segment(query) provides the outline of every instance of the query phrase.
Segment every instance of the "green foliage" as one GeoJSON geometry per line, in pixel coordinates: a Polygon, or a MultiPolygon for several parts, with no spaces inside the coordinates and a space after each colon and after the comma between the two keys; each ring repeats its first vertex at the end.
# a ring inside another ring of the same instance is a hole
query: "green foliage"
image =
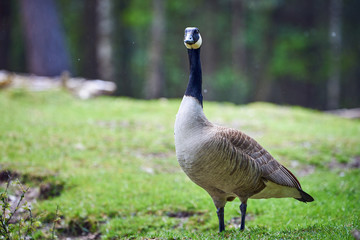
{"type": "Polygon", "coordinates": [[[130,4],[127,10],[128,11],[123,12],[123,15],[122,20],[123,18],[125,24],[136,28],[144,28],[148,27],[151,22],[152,17],[151,12],[151,1],[144,1],[146,2],[139,0],[132,0],[134,1],[130,1],[130,4]]]}
{"type": "Polygon", "coordinates": [[[10,203],[10,198],[8,192],[11,181],[9,178],[5,190],[0,192],[0,206],[1,210],[0,215],[0,238],[8,240],[12,239],[16,240],[27,239],[31,239],[34,233],[41,225],[37,217],[34,217],[30,205],[26,202],[24,198],[28,191],[18,180],[16,182],[21,194],[16,202],[10,203]],[[25,212],[27,216],[17,216],[18,219],[15,220],[16,214],[21,210],[25,212]]]}
{"type": "Polygon", "coordinates": [[[249,94],[250,88],[249,83],[245,76],[241,75],[240,73],[234,72],[231,68],[227,67],[220,70],[216,72],[214,77],[212,81],[209,80],[213,92],[212,94],[217,96],[216,98],[220,101],[228,101],[236,103],[240,103],[245,102],[249,99],[249,94]]]}
{"type": "Polygon", "coordinates": [[[74,75],[77,75],[81,73],[84,75],[83,70],[83,62],[86,55],[83,48],[78,46],[84,46],[85,33],[85,29],[84,25],[89,23],[84,23],[84,11],[85,7],[84,5],[84,1],[76,1],[62,0],[58,2],[58,7],[60,12],[60,16],[62,16],[61,13],[69,13],[64,17],[60,17],[60,21],[61,21],[64,27],[64,31],[66,36],[66,43],[71,57],[70,60],[72,64],[73,68],[72,70],[74,75]]]}
{"type": "MultiPolygon", "coordinates": [[[[144,101],[122,98],[103,97],[86,101],[77,100],[62,92],[47,92],[37,93],[10,90],[0,92],[0,112],[6,113],[0,119],[0,167],[20,171],[22,176],[53,176],[45,180],[55,183],[65,183],[59,195],[40,200],[33,207],[34,216],[40,214],[42,225],[55,226],[55,235],[62,236],[100,233],[103,239],[133,238],[186,239],[237,239],[242,238],[259,239],[351,239],[351,230],[360,228],[359,207],[360,169],[349,166],[360,157],[359,140],[360,122],[347,120],[312,110],[261,103],[238,106],[228,103],[204,102],[204,110],[210,121],[218,124],[239,129],[254,137],[280,161],[298,176],[304,190],[315,198],[314,202],[306,204],[290,199],[249,200],[247,229],[239,233],[236,223],[239,213],[239,201],[228,202],[225,211],[226,233],[218,234],[216,211],[208,194],[189,180],[181,170],[176,160],[173,139],[173,124],[180,103],[180,99],[144,101]]],[[[36,236],[40,239],[51,238],[51,230],[39,229],[36,236]]],[[[40,184],[34,180],[31,184],[40,184]]]]}
{"type": "Polygon", "coordinates": [[[273,57],[271,63],[271,71],[275,78],[292,76],[295,80],[301,80],[308,79],[311,74],[310,69],[309,63],[311,59],[308,59],[306,53],[310,47],[309,43],[309,39],[307,35],[301,32],[293,30],[287,29],[283,34],[279,34],[277,39],[277,43],[274,49],[273,57]]]}

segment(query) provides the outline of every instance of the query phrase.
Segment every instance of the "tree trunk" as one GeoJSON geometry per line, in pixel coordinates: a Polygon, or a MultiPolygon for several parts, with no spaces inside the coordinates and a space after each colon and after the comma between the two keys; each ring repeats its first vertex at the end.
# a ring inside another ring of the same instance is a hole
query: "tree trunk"
{"type": "Polygon", "coordinates": [[[151,34],[151,39],[149,55],[149,62],[147,74],[147,79],[145,91],[145,95],[148,99],[161,97],[163,94],[164,82],[163,69],[163,56],[165,32],[164,9],[164,0],[153,0],[153,16],[151,34]]]}
{"type": "Polygon", "coordinates": [[[97,47],[98,39],[97,28],[98,16],[97,12],[98,6],[98,0],[86,0],[84,6],[83,21],[84,31],[82,35],[82,41],[87,44],[84,44],[84,50],[83,59],[81,59],[82,76],[86,78],[95,79],[99,78],[98,67],[98,61],[101,60],[97,58],[97,47]]]}
{"type": "Polygon", "coordinates": [[[253,76],[257,84],[255,93],[254,101],[269,101],[271,95],[273,82],[271,74],[269,74],[269,63],[271,58],[272,52],[271,52],[273,44],[273,37],[271,29],[272,27],[272,18],[271,11],[267,10],[263,10],[259,15],[259,18],[262,18],[262,26],[259,30],[261,31],[261,36],[262,41],[261,45],[255,50],[256,58],[253,64],[253,76]]]}
{"type": "Polygon", "coordinates": [[[112,0],[102,0],[97,2],[97,15],[98,19],[97,28],[97,57],[98,71],[99,75],[102,80],[113,81],[114,71],[112,57],[112,32],[113,28],[112,9],[112,0]]]}
{"type": "Polygon", "coordinates": [[[8,69],[9,65],[9,52],[11,41],[10,42],[11,21],[11,1],[0,1],[0,57],[0,69],[8,69]]]}
{"type": "Polygon", "coordinates": [[[216,89],[212,86],[217,85],[213,82],[216,81],[215,74],[218,69],[219,62],[221,61],[220,56],[219,49],[221,44],[217,45],[217,38],[221,43],[223,40],[224,34],[219,34],[219,30],[214,22],[218,20],[218,16],[219,6],[217,1],[207,1],[202,10],[204,19],[211,19],[211,21],[205,21],[204,24],[205,30],[199,29],[203,39],[201,50],[201,55],[203,74],[203,79],[207,79],[203,83],[203,92],[205,99],[211,100],[216,99],[216,89]]]}
{"type": "Polygon", "coordinates": [[[329,28],[330,55],[330,66],[329,77],[327,85],[327,109],[334,109],[339,108],[340,94],[340,82],[341,78],[340,74],[341,42],[342,38],[341,33],[341,18],[342,4],[342,0],[331,0],[330,3],[329,10],[330,14],[329,15],[330,19],[329,28]]]}
{"type": "MultiPolygon", "coordinates": [[[[116,43],[114,46],[114,60],[114,65],[117,67],[113,70],[115,75],[114,80],[117,86],[117,91],[116,89],[115,95],[127,96],[134,97],[134,93],[133,88],[134,84],[133,71],[131,71],[132,67],[132,62],[131,60],[134,55],[135,43],[135,37],[133,32],[133,28],[124,22],[122,18],[118,17],[114,19],[116,27],[116,31],[114,31],[114,42],[116,43]]],[[[114,15],[118,16],[124,13],[129,6],[131,5],[131,1],[114,1],[114,15]]]]}
{"type": "Polygon", "coordinates": [[[29,72],[39,75],[51,76],[60,75],[65,70],[70,70],[70,64],[68,50],[65,43],[64,31],[59,20],[58,12],[56,8],[54,0],[20,0],[21,7],[22,23],[24,27],[25,38],[26,42],[27,62],[29,72]]]}
{"type": "Polygon", "coordinates": [[[245,17],[244,2],[241,0],[232,0],[231,4],[232,16],[232,67],[234,72],[239,72],[243,75],[246,75],[247,70],[246,61],[246,54],[245,39],[244,35],[246,31],[245,28],[245,17]]]}
{"type": "Polygon", "coordinates": [[[245,2],[242,0],[231,0],[231,17],[232,24],[231,28],[232,32],[231,36],[231,43],[232,47],[231,50],[232,60],[231,64],[232,72],[236,78],[237,84],[233,83],[234,86],[229,94],[233,96],[233,99],[239,103],[249,101],[249,96],[250,82],[247,80],[249,79],[247,75],[248,69],[246,58],[246,50],[245,41],[246,27],[245,18],[246,20],[245,2]]]}

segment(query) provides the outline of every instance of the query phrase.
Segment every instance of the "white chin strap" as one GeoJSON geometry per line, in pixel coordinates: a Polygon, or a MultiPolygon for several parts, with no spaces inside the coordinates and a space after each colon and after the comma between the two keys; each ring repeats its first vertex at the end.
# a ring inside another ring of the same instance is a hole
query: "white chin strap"
{"type": "Polygon", "coordinates": [[[191,49],[196,49],[200,48],[202,44],[202,39],[200,34],[198,41],[196,43],[192,44],[191,45],[184,42],[184,43],[186,47],[186,48],[191,49]]]}

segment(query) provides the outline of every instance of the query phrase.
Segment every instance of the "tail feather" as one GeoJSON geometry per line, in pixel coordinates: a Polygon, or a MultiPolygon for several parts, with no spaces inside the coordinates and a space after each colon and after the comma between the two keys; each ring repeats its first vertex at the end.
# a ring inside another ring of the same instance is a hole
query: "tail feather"
{"type": "Polygon", "coordinates": [[[310,202],[314,201],[314,198],[302,190],[300,189],[297,190],[300,192],[301,198],[295,198],[298,200],[307,203],[305,202],[310,202]]]}

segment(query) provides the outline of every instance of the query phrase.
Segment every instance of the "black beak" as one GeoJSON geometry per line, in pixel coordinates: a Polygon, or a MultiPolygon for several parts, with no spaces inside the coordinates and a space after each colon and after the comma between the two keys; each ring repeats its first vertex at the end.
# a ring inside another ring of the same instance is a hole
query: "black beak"
{"type": "Polygon", "coordinates": [[[184,38],[184,43],[189,44],[189,45],[194,44],[194,40],[191,34],[186,34],[184,38]]]}

